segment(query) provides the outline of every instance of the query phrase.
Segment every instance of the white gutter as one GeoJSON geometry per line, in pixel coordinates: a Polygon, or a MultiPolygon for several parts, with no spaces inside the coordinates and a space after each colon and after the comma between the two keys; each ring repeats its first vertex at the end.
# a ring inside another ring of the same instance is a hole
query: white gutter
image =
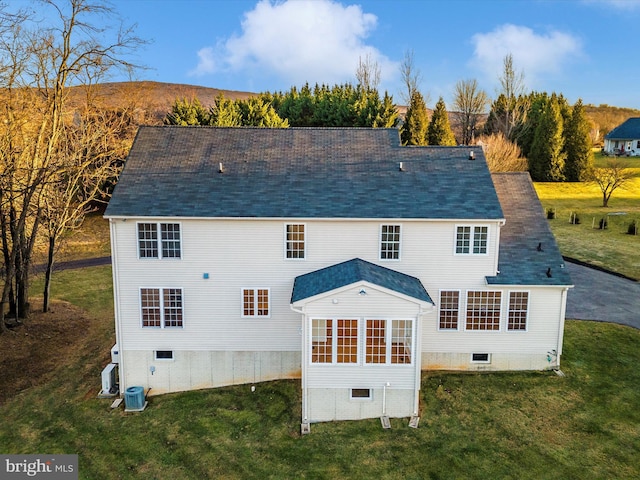
{"type": "Polygon", "coordinates": [[[560,361],[562,353],[562,348],[564,332],[567,299],[567,295],[569,288],[565,288],[562,290],[561,307],[561,311],[560,315],[558,331],[557,340],[557,344],[556,367],[559,368],[560,366],[560,361]]]}

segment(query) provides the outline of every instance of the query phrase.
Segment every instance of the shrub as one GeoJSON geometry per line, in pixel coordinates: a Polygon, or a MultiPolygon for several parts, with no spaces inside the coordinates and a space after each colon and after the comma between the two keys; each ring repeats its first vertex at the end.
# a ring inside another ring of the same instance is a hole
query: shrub
{"type": "Polygon", "coordinates": [[[599,224],[599,229],[603,230],[608,228],[608,221],[606,217],[604,217],[600,219],[599,224]]]}
{"type": "Polygon", "coordinates": [[[572,212],[570,216],[570,223],[573,224],[580,224],[580,219],[577,213],[573,212],[572,212]]]}
{"type": "Polygon", "coordinates": [[[552,220],[550,219],[555,219],[555,215],[556,215],[555,209],[551,208],[547,208],[546,213],[547,219],[552,220]]]}

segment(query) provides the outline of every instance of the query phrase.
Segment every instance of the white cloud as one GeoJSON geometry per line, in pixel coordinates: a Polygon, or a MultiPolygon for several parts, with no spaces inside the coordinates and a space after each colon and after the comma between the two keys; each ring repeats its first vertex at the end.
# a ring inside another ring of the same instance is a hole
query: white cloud
{"type": "Polygon", "coordinates": [[[199,64],[191,73],[197,75],[225,72],[244,73],[248,75],[274,75],[293,85],[299,85],[305,82],[334,84],[355,80],[355,73],[359,58],[364,60],[367,56],[380,67],[382,80],[394,77],[399,67],[377,49],[366,44],[366,38],[377,27],[377,16],[365,13],[359,5],[346,6],[331,0],[300,0],[280,2],[261,0],[254,9],[245,13],[241,26],[243,33],[223,40],[214,47],[205,47],[198,52],[199,64]]]}
{"type": "Polygon", "coordinates": [[[583,57],[581,41],[576,36],[558,31],[550,31],[541,35],[526,27],[509,24],[505,24],[488,33],[477,34],[472,37],[472,41],[475,46],[474,56],[470,64],[486,75],[488,79],[496,81],[502,75],[504,58],[507,54],[512,54],[515,70],[524,72],[526,86],[533,90],[544,76],[561,74],[565,64],[569,63],[577,57],[583,57]]]}
{"type": "Polygon", "coordinates": [[[199,76],[214,72],[216,63],[214,54],[215,54],[213,47],[206,47],[201,49],[197,53],[199,60],[198,64],[196,68],[189,73],[192,75],[199,76]]]}

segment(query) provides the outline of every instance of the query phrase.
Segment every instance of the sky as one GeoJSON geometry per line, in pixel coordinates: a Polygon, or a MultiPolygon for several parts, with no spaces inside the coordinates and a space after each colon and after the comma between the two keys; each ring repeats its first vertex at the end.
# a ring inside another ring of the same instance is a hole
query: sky
{"type": "MultiPolygon", "coordinates": [[[[498,94],[505,56],[511,53],[516,71],[523,73],[526,90],[562,93],[572,104],[580,98],[585,103],[640,108],[640,0],[252,0],[112,0],[111,4],[126,24],[135,25],[135,33],[150,43],[137,51],[133,60],[148,67],[138,72],[135,79],[195,85],[250,92],[287,91],[293,86],[324,84],[356,83],[355,74],[359,60],[371,60],[380,67],[381,80],[379,90],[390,92],[397,104],[407,104],[400,67],[407,54],[412,54],[414,72],[420,75],[419,88],[432,108],[440,96],[448,106],[453,98],[455,85],[458,81],[475,79],[492,99],[498,94]]],[[[116,76],[113,81],[128,80],[122,76],[116,76]]]]}

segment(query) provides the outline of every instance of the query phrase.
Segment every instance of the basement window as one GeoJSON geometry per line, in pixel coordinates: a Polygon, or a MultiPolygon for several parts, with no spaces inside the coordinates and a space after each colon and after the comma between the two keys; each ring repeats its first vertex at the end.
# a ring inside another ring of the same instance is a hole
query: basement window
{"type": "Polygon", "coordinates": [[[471,362],[474,363],[490,363],[490,354],[488,353],[472,353],[471,358],[471,362]]]}
{"type": "Polygon", "coordinates": [[[155,352],[155,359],[158,360],[172,360],[174,359],[173,355],[173,351],[159,350],[155,352]]]}
{"type": "Polygon", "coordinates": [[[350,398],[353,400],[371,400],[372,398],[372,394],[371,389],[357,388],[353,388],[350,392],[350,398]]]}

